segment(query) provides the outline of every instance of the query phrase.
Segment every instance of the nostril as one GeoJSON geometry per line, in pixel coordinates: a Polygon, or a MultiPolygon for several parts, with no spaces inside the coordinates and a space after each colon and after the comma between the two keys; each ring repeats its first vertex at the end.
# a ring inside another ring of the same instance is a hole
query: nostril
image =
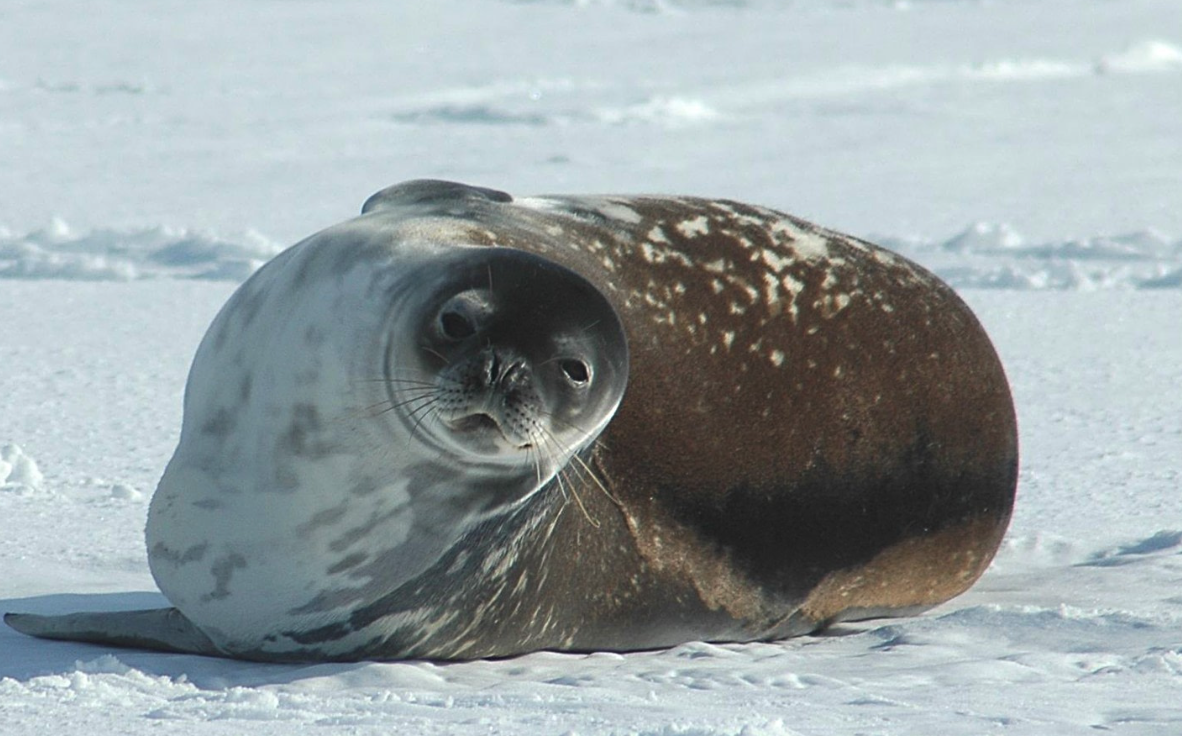
{"type": "Polygon", "coordinates": [[[486,375],[489,386],[496,384],[500,378],[502,367],[502,362],[499,355],[493,352],[486,361],[486,375]]]}
{"type": "Polygon", "coordinates": [[[520,389],[529,383],[531,374],[526,360],[518,359],[510,359],[498,362],[499,373],[494,379],[501,388],[507,390],[515,390],[520,389]]]}

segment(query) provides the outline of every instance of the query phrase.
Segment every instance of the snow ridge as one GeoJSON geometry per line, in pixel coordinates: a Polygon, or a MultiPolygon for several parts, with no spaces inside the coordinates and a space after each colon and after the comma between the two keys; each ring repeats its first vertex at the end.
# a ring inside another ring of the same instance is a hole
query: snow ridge
{"type": "Polygon", "coordinates": [[[945,241],[880,237],[876,241],[911,258],[932,270],[956,288],[980,288],[1045,291],[1093,291],[1103,289],[1182,289],[1182,240],[1174,240],[1155,230],[1044,242],[1030,242],[1006,224],[978,222],[945,241]]]}
{"type": "Polygon", "coordinates": [[[189,278],[213,280],[241,281],[282,248],[255,231],[249,231],[232,241],[203,231],[158,226],[138,228],[103,228],[77,231],[58,218],[48,227],[16,236],[0,227],[0,278],[85,280],[90,281],[128,281],[147,278],[189,278]]]}
{"type": "MultiPolygon", "coordinates": [[[[389,121],[421,129],[435,126],[506,127],[537,128],[642,126],[668,130],[731,125],[748,118],[777,113],[785,103],[838,99],[943,85],[976,86],[1019,85],[1110,76],[1174,75],[1182,72],[1182,46],[1160,39],[1146,38],[1102,54],[1076,57],[999,56],[958,63],[897,64],[840,64],[811,69],[789,68],[771,78],[756,76],[736,82],[673,88],[649,82],[645,94],[600,79],[568,77],[511,78],[444,88],[392,98],[389,121]]],[[[631,11],[652,5],[647,1],[626,5],[631,11]]],[[[690,8],[662,1],[659,8],[690,8]]],[[[730,3],[704,3],[711,8],[730,3]]]]}
{"type": "MultiPolygon", "coordinates": [[[[956,288],[981,288],[1032,291],[1092,291],[1102,289],[1182,289],[1182,240],[1175,240],[1155,230],[1044,242],[1031,242],[1004,223],[977,222],[944,241],[883,236],[870,238],[928,267],[956,288]]],[[[232,240],[198,230],[168,227],[75,229],[57,219],[49,227],[14,236],[0,227],[0,278],[99,281],[126,281],[161,278],[241,281],[282,249],[280,245],[253,229],[232,240]]]]}

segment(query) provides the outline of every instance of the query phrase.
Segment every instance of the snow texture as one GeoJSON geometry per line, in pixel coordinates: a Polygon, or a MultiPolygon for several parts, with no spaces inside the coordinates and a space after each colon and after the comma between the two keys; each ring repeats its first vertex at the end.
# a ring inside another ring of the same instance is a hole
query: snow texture
{"type": "Polygon", "coordinates": [[[0,10],[0,505],[0,609],[45,613],[164,606],[147,571],[142,532],[149,497],[178,436],[185,373],[202,332],[237,283],[285,245],[353,214],[369,193],[407,177],[451,178],[515,192],[664,192],[728,197],[778,208],[894,247],[949,280],[979,314],[1006,364],[1019,410],[1023,458],[1016,515],[998,558],[973,590],[922,617],[842,626],[825,636],[745,646],[690,643],[665,651],[580,656],[542,653],[497,662],[276,666],[37,641],[0,628],[0,734],[123,734],[480,733],[780,736],[787,734],[1182,734],[1182,289],[1182,4],[1171,0],[817,0],[458,0],[428,3],[129,0],[96,8],[76,0],[14,0],[0,10]]]}

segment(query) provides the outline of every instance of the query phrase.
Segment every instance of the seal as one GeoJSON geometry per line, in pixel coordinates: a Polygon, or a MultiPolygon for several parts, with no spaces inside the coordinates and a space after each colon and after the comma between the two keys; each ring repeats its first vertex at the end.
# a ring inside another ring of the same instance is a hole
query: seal
{"type": "Polygon", "coordinates": [[[926,270],[885,249],[772,210],[726,200],[646,196],[545,196],[524,198],[456,183],[420,180],[389,187],[366,201],[361,216],[312,236],[276,257],[242,285],[210,326],[188,379],[181,439],[151,502],[146,536],[152,573],[173,608],[134,612],[5,617],[15,629],[37,636],[270,661],[501,657],[542,649],[574,651],[652,649],[692,640],[744,642],[817,632],[837,621],[914,614],[962,593],[983,573],[1001,541],[1014,504],[1018,459],[1015,413],[1003,368],[982,327],[955,293],[926,270]]]}

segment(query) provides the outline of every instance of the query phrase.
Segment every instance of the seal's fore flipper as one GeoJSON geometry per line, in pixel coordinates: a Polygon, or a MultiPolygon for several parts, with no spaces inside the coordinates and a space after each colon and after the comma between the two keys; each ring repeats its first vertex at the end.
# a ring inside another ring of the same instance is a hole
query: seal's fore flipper
{"type": "Polygon", "coordinates": [[[84,642],[117,646],[213,656],[226,656],[214,646],[211,640],[174,607],[134,611],[116,612],[95,612],[45,616],[46,615],[8,613],[4,617],[5,623],[21,633],[40,638],[84,642]]]}

